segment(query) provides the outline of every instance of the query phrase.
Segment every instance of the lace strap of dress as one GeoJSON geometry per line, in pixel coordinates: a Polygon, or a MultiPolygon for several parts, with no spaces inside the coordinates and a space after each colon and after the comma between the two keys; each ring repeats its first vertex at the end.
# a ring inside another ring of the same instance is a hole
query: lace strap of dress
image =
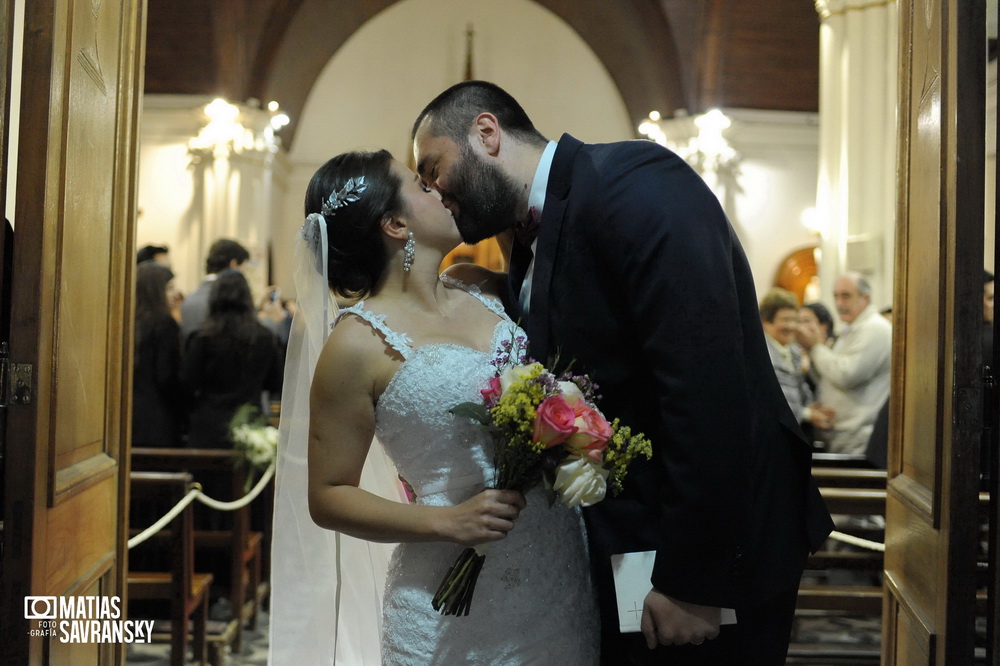
{"type": "Polygon", "coordinates": [[[412,353],[412,339],[407,334],[394,331],[385,323],[386,314],[376,314],[364,308],[364,301],[360,301],[354,305],[341,310],[334,325],[342,319],[346,314],[354,314],[368,323],[383,336],[385,342],[405,359],[409,359],[412,353]]]}
{"type": "Polygon", "coordinates": [[[478,285],[473,284],[471,285],[448,275],[441,275],[440,279],[444,284],[461,289],[465,291],[479,300],[486,307],[494,313],[506,320],[510,320],[504,309],[502,304],[499,299],[485,296],[478,285]]]}

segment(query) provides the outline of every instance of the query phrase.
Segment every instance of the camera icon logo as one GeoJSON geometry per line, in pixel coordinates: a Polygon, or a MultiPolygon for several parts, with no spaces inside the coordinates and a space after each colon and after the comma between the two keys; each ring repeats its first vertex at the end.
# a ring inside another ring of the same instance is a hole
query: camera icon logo
{"type": "Polygon", "coordinates": [[[53,596],[25,596],[25,619],[31,620],[34,619],[56,619],[57,615],[57,597],[53,596]]]}

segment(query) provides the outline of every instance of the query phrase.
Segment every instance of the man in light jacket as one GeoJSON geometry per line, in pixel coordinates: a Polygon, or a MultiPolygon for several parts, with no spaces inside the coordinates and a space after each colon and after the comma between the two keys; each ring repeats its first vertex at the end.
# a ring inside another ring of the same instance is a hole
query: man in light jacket
{"type": "Polygon", "coordinates": [[[818,377],[818,401],[836,412],[835,422],[831,430],[817,430],[818,438],[825,444],[828,451],[835,453],[865,453],[878,411],[888,397],[890,381],[891,325],[871,303],[871,287],[864,277],[856,273],[848,273],[837,279],[834,286],[834,300],[839,317],[846,324],[832,349],[818,343],[816,331],[806,325],[799,328],[798,341],[810,354],[812,369],[818,377]]]}

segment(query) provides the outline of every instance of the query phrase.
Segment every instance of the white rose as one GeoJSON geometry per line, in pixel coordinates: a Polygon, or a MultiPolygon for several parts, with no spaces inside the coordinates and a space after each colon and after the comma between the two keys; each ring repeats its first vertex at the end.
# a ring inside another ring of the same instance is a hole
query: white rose
{"type": "Polygon", "coordinates": [[[537,362],[529,365],[519,365],[509,367],[502,372],[500,376],[501,389],[501,393],[505,394],[510,386],[524,381],[530,373],[540,366],[537,362]]]}
{"type": "Polygon", "coordinates": [[[581,506],[585,507],[590,506],[604,499],[607,489],[606,480],[610,472],[587,458],[571,457],[557,467],[554,488],[565,505],[571,507],[581,506]]]}
{"type": "Polygon", "coordinates": [[[579,387],[576,383],[569,381],[558,381],[558,388],[568,405],[573,406],[578,402],[584,398],[583,394],[579,387]]]}

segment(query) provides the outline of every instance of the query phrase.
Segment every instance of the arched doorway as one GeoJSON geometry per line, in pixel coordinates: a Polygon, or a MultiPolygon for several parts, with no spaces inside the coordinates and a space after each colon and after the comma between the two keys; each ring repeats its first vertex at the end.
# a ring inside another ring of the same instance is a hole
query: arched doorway
{"type": "Polygon", "coordinates": [[[789,254],[781,263],[776,273],[774,284],[795,294],[801,304],[812,302],[819,300],[817,247],[813,246],[797,250],[789,254]]]}

